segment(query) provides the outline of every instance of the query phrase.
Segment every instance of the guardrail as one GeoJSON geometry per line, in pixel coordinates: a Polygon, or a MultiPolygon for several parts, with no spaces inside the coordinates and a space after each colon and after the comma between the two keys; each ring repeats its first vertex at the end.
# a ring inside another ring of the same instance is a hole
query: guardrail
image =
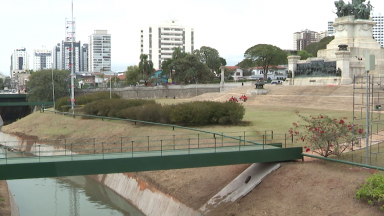
{"type": "Polygon", "coordinates": [[[125,157],[133,157],[136,155],[142,155],[148,153],[152,156],[163,156],[170,153],[190,154],[205,153],[213,153],[227,151],[237,151],[257,149],[261,150],[281,147],[281,144],[266,144],[259,145],[241,138],[223,136],[219,139],[215,136],[208,137],[207,134],[184,134],[180,135],[170,135],[138,137],[95,138],[73,139],[47,140],[25,140],[24,143],[30,143],[28,147],[30,151],[18,151],[19,141],[3,141],[0,145],[6,151],[0,154],[0,161],[4,160],[7,165],[9,161],[18,158],[38,158],[38,162],[41,162],[41,158],[61,156],[71,156],[65,159],[72,161],[74,156],[85,155],[99,155],[103,159],[108,158],[108,155],[115,154],[119,154],[125,157]]]}

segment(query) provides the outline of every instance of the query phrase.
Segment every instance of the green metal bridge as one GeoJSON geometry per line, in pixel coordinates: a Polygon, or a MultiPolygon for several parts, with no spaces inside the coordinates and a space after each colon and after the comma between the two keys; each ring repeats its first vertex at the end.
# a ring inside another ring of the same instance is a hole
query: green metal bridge
{"type": "Polygon", "coordinates": [[[5,122],[11,122],[24,117],[32,112],[34,106],[41,106],[43,103],[45,106],[49,105],[53,105],[53,102],[43,102],[45,101],[37,102],[27,102],[26,98],[27,94],[0,94],[0,115],[5,122]]]}
{"type": "Polygon", "coordinates": [[[0,180],[69,176],[143,171],[188,168],[240,164],[264,162],[275,162],[302,159],[302,147],[282,148],[282,144],[262,144],[233,137],[206,137],[193,135],[183,135],[183,139],[179,135],[156,137],[144,137],[133,139],[126,136],[103,142],[95,138],[78,140],[30,141],[23,141],[29,151],[17,151],[16,146],[21,144],[4,141],[0,143],[3,152],[0,156],[0,180]]]}
{"type": "Polygon", "coordinates": [[[19,106],[41,106],[42,104],[47,105],[53,105],[53,102],[39,101],[41,102],[27,102],[26,97],[28,96],[25,94],[0,94],[0,107],[19,106]]]}
{"type": "Polygon", "coordinates": [[[127,119],[123,119],[79,114],[63,113],[55,111],[46,110],[45,114],[50,112],[73,116],[81,116],[85,117],[134,122],[170,127],[192,131],[192,134],[183,134],[179,132],[172,135],[166,135],[131,137],[88,138],[80,139],[6,141],[0,141],[0,147],[2,151],[0,155],[0,180],[86,175],[145,171],[217,166],[239,164],[289,161],[303,159],[301,147],[286,148],[286,142],[291,139],[286,136],[276,139],[277,135],[272,131],[260,133],[254,131],[237,134],[211,132],[193,128],[127,119]],[[284,140],[284,145],[280,143],[274,143],[274,140],[284,140]]]}

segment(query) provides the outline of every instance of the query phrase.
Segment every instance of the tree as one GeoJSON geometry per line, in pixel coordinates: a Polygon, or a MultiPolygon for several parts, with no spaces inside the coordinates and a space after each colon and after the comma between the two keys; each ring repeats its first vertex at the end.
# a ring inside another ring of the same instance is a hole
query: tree
{"type": "Polygon", "coordinates": [[[162,62],[163,75],[167,75],[177,82],[188,83],[203,82],[212,81],[214,77],[214,73],[209,69],[207,65],[202,63],[200,60],[200,56],[193,54],[186,53],[178,47],[173,50],[172,59],[168,59],[162,62]]]}
{"type": "Polygon", "coordinates": [[[241,68],[248,68],[255,67],[255,62],[251,59],[245,59],[243,60],[236,65],[237,66],[239,66],[241,68]]]}
{"type": "Polygon", "coordinates": [[[313,57],[313,55],[309,53],[305,50],[299,50],[297,54],[302,57],[301,58],[300,60],[305,60],[310,57],[313,57]]]}
{"type": "Polygon", "coordinates": [[[212,72],[214,71],[219,72],[220,70],[220,66],[224,66],[226,65],[226,61],[224,58],[220,57],[219,52],[215,49],[210,47],[204,46],[201,47],[201,48],[194,51],[194,54],[198,56],[199,60],[204,64],[208,66],[208,67],[212,72]]]}
{"type": "MultiPolygon", "coordinates": [[[[52,101],[53,99],[52,70],[42,70],[40,71],[36,71],[30,75],[29,80],[27,83],[28,94],[27,95],[27,99],[29,102],[42,101],[52,101]]],[[[54,70],[53,73],[54,86],[55,98],[59,98],[70,95],[70,72],[65,70],[54,70]]]]}
{"type": "Polygon", "coordinates": [[[300,115],[297,113],[299,116],[305,123],[301,124],[297,123],[293,123],[293,127],[289,129],[289,133],[293,136],[297,138],[297,141],[301,141],[304,145],[305,152],[311,151],[316,153],[322,156],[327,157],[331,155],[335,155],[339,157],[343,152],[349,148],[352,148],[352,142],[358,144],[356,138],[361,136],[363,133],[363,129],[358,126],[350,122],[347,123],[346,117],[340,119],[332,118],[328,116],[324,115],[320,115],[316,117],[311,116],[307,117],[300,115]]]}
{"type": "Polygon", "coordinates": [[[125,82],[127,84],[134,84],[138,82],[139,82],[141,75],[139,67],[135,65],[131,65],[133,66],[128,66],[126,71],[125,73],[126,77],[125,82]]]}
{"type": "Polygon", "coordinates": [[[317,57],[317,54],[318,50],[322,49],[326,49],[326,47],[334,38],[334,36],[329,36],[320,40],[320,42],[318,42],[312,43],[305,47],[304,50],[311,54],[312,54],[313,57],[317,57]]]}
{"type": "Polygon", "coordinates": [[[189,54],[185,54],[187,55],[183,58],[173,60],[171,64],[172,67],[175,72],[174,78],[176,82],[193,83],[198,82],[196,81],[201,82],[212,81],[214,77],[214,73],[210,71],[210,70],[205,64],[201,63],[196,55],[189,54]]]}
{"type": "Polygon", "coordinates": [[[142,78],[144,79],[148,79],[148,77],[156,70],[153,67],[153,62],[150,60],[146,60],[148,59],[148,55],[144,54],[141,54],[140,57],[139,67],[140,71],[142,74],[142,78]]]}
{"type": "Polygon", "coordinates": [[[247,61],[251,61],[255,66],[260,66],[263,68],[264,80],[267,80],[267,77],[268,69],[273,66],[281,64],[285,64],[287,61],[287,56],[286,52],[277,47],[272,45],[263,44],[259,44],[250,48],[245,51],[244,56],[247,61]]]}

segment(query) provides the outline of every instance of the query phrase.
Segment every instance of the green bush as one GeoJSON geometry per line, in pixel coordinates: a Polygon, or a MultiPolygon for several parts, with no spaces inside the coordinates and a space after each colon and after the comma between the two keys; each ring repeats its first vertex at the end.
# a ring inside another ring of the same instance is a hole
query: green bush
{"type": "Polygon", "coordinates": [[[133,99],[128,100],[122,99],[104,99],[106,100],[101,100],[92,102],[85,105],[84,108],[84,112],[89,115],[96,115],[100,116],[117,117],[117,113],[127,108],[141,106],[147,104],[153,104],[157,103],[153,100],[133,99]]]}
{"type": "MultiPolygon", "coordinates": [[[[94,92],[94,93],[77,96],[75,97],[76,103],[76,105],[84,105],[88,103],[90,103],[94,101],[97,101],[110,98],[110,92],[105,91],[103,92],[94,92]]],[[[70,102],[68,105],[68,101],[70,101],[70,97],[68,95],[67,97],[63,97],[55,101],[55,109],[64,112],[68,112],[71,107],[70,102]]],[[[114,93],[112,93],[111,96],[113,98],[119,98],[121,97],[114,93]]]]}
{"type": "Polygon", "coordinates": [[[384,176],[380,174],[373,174],[373,175],[367,178],[365,183],[362,184],[361,188],[358,189],[356,193],[356,198],[360,200],[364,200],[368,202],[368,203],[372,205],[374,204],[378,204],[382,207],[379,208],[384,211],[384,204],[383,206],[384,200],[384,176]]]}
{"type": "Polygon", "coordinates": [[[225,103],[218,102],[198,101],[194,102],[179,104],[172,109],[171,108],[170,118],[172,123],[184,125],[196,125],[219,124],[235,124],[239,123],[242,119],[245,113],[245,108],[241,104],[233,102],[223,102],[225,103]]]}
{"type": "Polygon", "coordinates": [[[198,126],[212,124],[236,124],[241,121],[245,113],[245,109],[240,103],[232,102],[222,102],[198,101],[173,105],[165,105],[157,104],[154,100],[132,99],[134,100],[112,99],[107,99],[105,100],[95,101],[85,105],[83,109],[86,114],[91,115],[105,116],[144,121],[171,124],[175,124],[187,126],[198,126]]]}

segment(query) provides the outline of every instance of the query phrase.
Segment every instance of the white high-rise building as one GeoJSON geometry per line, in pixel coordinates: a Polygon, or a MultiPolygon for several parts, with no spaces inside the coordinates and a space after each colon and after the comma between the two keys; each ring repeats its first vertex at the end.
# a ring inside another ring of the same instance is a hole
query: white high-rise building
{"type": "Polygon", "coordinates": [[[194,29],[190,27],[186,27],[178,25],[178,20],[167,20],[161,25],[157,25],[149,26],[149,28],[143,29],[141,31],[141,54],[147,54],[149,58],[153,63],[155,69],[161,69],[161,62],[172,57],[173,49],[176,47],[180,47],[184,52],[192,53],[194,49],[194,29]]]}
{"type": "Polygon", "coordinates": [[[42,49],[40,50],[36,49],[34,50],[33,61],[33,67],[34,71],[42,70],[44,69],[48,69],[52,68],[52,54],[50,50],[42,49]]]}
{"type": "Polygon", "coordinates": [[[21,48],[19,49],[15,49],[12,55],[11,56],[11,62],[10,71],[11,77],[14,77],[16,74],[21,73],[25,73],[28,69],[29,71],[29,58],[26,48],[21,48]]]}
{"type": "Polygon", "coordinates": [[[93,72],[110,71],[111,71],[111,35],[107,33],[107,30],[95,30],[93,34],[89,36],[88,53],[88,70],[93,72]]]}
{"type": "Polygon", "coordinates": [[[380,47],[384,47],[384,16],[379,13],[372,13],[371,15],[372,21],[376,22],[376,24],[373,28],[373,36],[376,41],[382,46],[380,47]]]}

